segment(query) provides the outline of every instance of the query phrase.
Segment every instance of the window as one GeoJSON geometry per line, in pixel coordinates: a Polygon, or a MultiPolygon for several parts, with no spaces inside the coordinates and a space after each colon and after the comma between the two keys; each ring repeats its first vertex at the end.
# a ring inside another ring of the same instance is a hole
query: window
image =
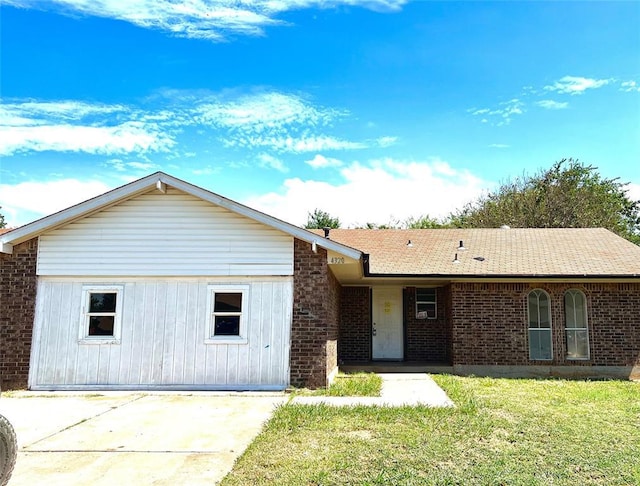
{"type": "Polygon", "coordinates": [[[123,287],[121,286],[107,285],[109,286],[83,286],[83,296],[82,323],[80,331],[80,341],[87,343],[93,342],[102,343],[106,341],[113,343],[120,339],[120,325],[122,293],[123,287]]]}
{"type": "Polygon", "coordinates": [[[437,319],[437,308],[436,289],[432,288],[416,288],[416,319],[437,319]]]}
{"type": "Polygon", "coordinates": [[[566,349],[566,355],[567,359],[589,359],[589,343],[588,338],[587,315],[586,297],[580,290],[568,290],[564,295],[565,317],[566,349]]]}
{"type": "Polygon", "coordinates": [[[208,305],[209,325],[208,337],[206,341],[211,343],[218,342],[246,342],[246,330],[248,297],[248,286],[244,285],[223,286],[211,285],[209,288],[209,301],[208,305]]]}
{"type": "Polygon", "coordinates": [[[550,299],[547,293],[539,289],[533,289],[528,296],[528,325],[529,347],[530,360],[552,360],[552,354],[551,317],[550,299]]]}

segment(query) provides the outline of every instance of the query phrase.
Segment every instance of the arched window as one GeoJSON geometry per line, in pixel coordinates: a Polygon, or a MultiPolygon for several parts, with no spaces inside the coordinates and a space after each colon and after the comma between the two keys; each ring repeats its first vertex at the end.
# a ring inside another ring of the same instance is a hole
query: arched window
{"type": "Polygon", "coordinates": [[[572,289],[566,292],[564,296],[565,320],[566,348],[566,359],[589,359],[589,345],[587,319],[587,310],[586,297],[581,291],[572,289]]]}
{"type": "Polygon", "coordinates": [[[551,311],[550,306],[550,299],[547,293],[540,289],[534,289],[528,295],[528,326],[529,348],[529,356],[531,360],[552,360],[552,355],[551,311]]]}

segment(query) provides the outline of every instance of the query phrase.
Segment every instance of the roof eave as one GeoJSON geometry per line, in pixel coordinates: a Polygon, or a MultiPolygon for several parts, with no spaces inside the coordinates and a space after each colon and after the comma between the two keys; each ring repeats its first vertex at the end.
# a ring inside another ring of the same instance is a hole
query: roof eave
{"type": "Polygon", "coordinates": [[[103,208],[144,192],[148,190],[161,180],[160,176],[162,173],[158,172],[95,197],[15,229],[0,236],[3,253],[5,245],[13,246],[37,236],[46,231],[68,223],[103,208]]]}
{"type": "Polygon", "coordinates": [[[434,274],[397,274],[371,273],[365,271],[365,277],[369,278],[428,279],[458,280],[469,279],[507,279],[514,280],[533,279],[537,280],[574,279],[606,279],[610,280],[631,279],[640,279],[640,274],[635,273],[631,274],[434,274]]]}
{"type": "Polygon", "coordinates": [[[167,184],[189,194],[289,234],[296,238],[336,252],[353,259],[360,260],[362,252],[328,239],[323,238],[309,231],[278,219],[209,191],[171,176],[162,172],[157,172],[150,175],[58,212],[8,232],[0,236],[0,252],[11,253],[14,245],[21,243],[52,229],[65,224],[111,205],[130,198],[154,188],[164,192],[167,184]]]}

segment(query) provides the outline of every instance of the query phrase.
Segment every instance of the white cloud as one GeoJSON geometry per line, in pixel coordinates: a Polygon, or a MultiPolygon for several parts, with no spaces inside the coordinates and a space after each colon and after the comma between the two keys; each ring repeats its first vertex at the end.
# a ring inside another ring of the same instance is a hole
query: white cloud
{"type": "Polygon", "coordinates": [[[626,186],[627,192],[627,196],[632,200],[636,201],[640,201],[640,183],[630,183],[626,186]]]}
{"type": "Polygon", "coordinates": [[[81,14],[122,20],[144,28],[161,30],[175,36],[220,41],[228,38],[229,34],[250,35],[263,35],[265,26],[284,25],[287,23],[276,18],[278,14],[295,9],[316,8],[336,8],[344,5],[361,7],[379,11],[391,11],[398,10],[409,0],[219,0],[194,0],[177,2],[170,0],[141,0],[133,1],[111,0],[51,0],[44,2],[37,0],[4,0],[6,4],[24,8],[33,8],[55,10],[72,15],[81,14]]]}
{"type": "Polygon", "coordinates": [[[157,167],[155,164],[148,162],[126,162],[120,159],[111,159],[106,162],[107,165],[111,167],[116,171],[123,172],[131,169],[139,171],[149,171],[157,167]]]}
{"type": "Polygon", "coordinates": [[[541,100],[536,102],[536,105],[546,109],[556,110],[560,109],[564,109],[568,107],[568,102],[559,102],[552,100],[547,100],[549,99],[545,100],[541,100]]]}
{"type": "Polygon", "coordinates": [[[482,123],[488,123],[490,116],[496,126],[501,126],[510,124],[514,115],[522,115],[524,112],[524,102],[517,98],[513,98],[513,99],[499,103],[499,107],[494,109],[485,108],[479,109],[473,108],[466,111],[473,116],[484,116],[481,120],[482,123]]]}
{"type": "Polygon", "coordinates": [[[154,133],[138,122],[127,122],[116,126],[105,127],[61,125],[19,126],[0,126],[0,155],[10,155],[17,152],[26,151],[79,151],[91,153],[112,154],[153,150],[167,150],[175,143],[172,139],[161,133],[154,133]]]}
{"type": "Polygon", "coordinates": [[[595,89],[607,85],[612,80],[608,79],[596,79],[572,76],[565,76],[551,85],[544,86],[544,90],[573,95],[583,94],[588,89],[595,89]]]}
{"type": "Polygon", "coordinates": [[[208,124],[255,133],[261,133],[293,126],[303,125],[324,126],[340,116],[344,116],[348,112],[315,107],[300,97],[295,95],[277,92],[269,92],[255,95],[242,96],[232,101],[217,101],[205,103],[194,108],[194,113],[198,122],[202,124],[208,124]]]}
{"type": "Polygon", "coordinates": [[[511,145],[497,143],[493,143],[487,146],[491,148],[496,148],[500,149],[509,148],[510,146],[511,145]]]}
{"type": "Polygon", "coordinates": [[[469,112],[473,115],[480,115],[489,113],[492,110],[485,108],[481,109],[472,109],[466,110],[469,112]]]}
{"type": "MultiPolygon", "coordinates": [[[[212,175],[220,172],[221,171],[220,167],[215,167],[208,166],[201,168],[192,170],[192,173],[196,175],[212,175]]],[[[178,167],[175,168],[178,169],[178,167]]]]}
{"type": "Polygon", "coordinates": [[[59,119],[74,119],[78,120],[91,115],[101,115],[122,112],[129,112],[128,108],[122,105],[93,104],[75,100],[63,100],[52,102],[42,102],[29,100],[19,103],[7,103],[0,106],[0,123],[5,122],[4,116],[24,116],[27,120],[37,123],[37,118],[42,117],[53,117],[59,119]]]}
{"type": "Polygon", "coordinates": [[[280,152],[288,152],[299,153],[330,150],[349,150],[362,149],[368,146],[362,142],[354,142],[350,141],[323,135],[317,136],[304,136],[300,137],[286,136],[270,136],[238,137],[224,141],[229,146],[260,147],[267,147],[280,152]]]}
{"type": "Polygon", "coordinates": [[[134,106],[94,104],[71,100],[40,102],[29,100],[0,105],[0,156],[29,151],[72,151],[119,156],[129,153],[140,155],[154,151],[170,152],[185,127],[196,128],[198,135],[205,135],[209,129],[225,146],[253,149],[269,148],[273,151],[299,153],[328,150],[354,150],[373,146],[386,147],[396,143],[397,137],[388,136],[362,141],[353,141],[331,135],[335,123],[349,116],[349,111],[319,106],[298,95],[273,91],[247,95],[218,94],[169,91],[156,96],[153,100],[157,107],[153,112],[134,106]]]}
{"type": "Polygon", "coordinates": [[[108,191],[110,187],[100,181],[91,180],[87,181],[82,181],[74,179],[63,179],[47,182],[22,182],[14,185],[8,184],[0,184],[0,204],[8,226],[19,226],[79,203],[108,191]]]}
{"type": "MultiPolygon", "coordinates": [[[[239,146],[247,148],[266,147],[279,152],[303,153],[312,151],[361,149],[369,146],[369,142],[355,142],[323,134],[321,130],[330,128],[334,122],[349,115],[348,111],[317,106],[297,95],[278,92],[268,92],[257,94],[241,96],[231,101],[211,100],[193,108],[195,122],[221,130],[227,130],[228,134],[223,136],[223,142],[228,146],[239,146]]],[[[380,137],[373,142],[380,146],[387,146],[395,143],[397,137],[380,137]]]]}
{"type": "Polygon", "coordinates": [[[621,91],[630,92],[640,92],[640,86],[635,82],[637,81],[626,81],[621,83],[620,88],[621,91]]]}
{"type": "Polygon", "coordinates": [[[343,162],[339,160],[334,158],[326,157],[320,154],[316,154],[314,158],[310,160],[304,162],[315,169],[334,167],[338,167],[343,165],[343,162]]]}
{"type": "Polygon", "coordinates": [[[295,224],[304,224],[308,213],[315,208],[320,208],[339,218],[345,227],[364,224],[368,222],[383,223],[395,218],[402,220],[412,216],[428,214],[434,217],[443,217],[478,196],[489,184],[465,170],[457,170],[440,160],[425,162],[404,162],[385,159],[362,164],[357,162],[341,169],[343,183],[335,184],[316,180],[286,179],[282,191],[253,197],[243,201],[250,206],[295,224]]]}
{"type": "Polygon", "coordinates": [[[269,154],[263,153],[258,155],[259,165],[264,168],[270,168],[285,173],[289,171],[289,170],[284,164],[281,160],[269,154]]]}
{"type": "Polygon", "coordinates": [[[93,104],[69,100],[46,102],[30,101],[7,103],[0,107],[0,155],[8,155],[25,151],[78,151],[105,154],[117,154],[131,152],[166,151],[176,142],[160,129],[158,125],[137,120],[137,114],[122,105],[93,104]],[[118,121],[122,117],[126,120],[118,121]]]}
{"type": "Polygon", "coordinates": [[[399,137],[389,136],[385,136],[378,138],[376,141],[378,146],[383,148],[388,147],[393,145],[397,142],[398,138],[399,137]]]}

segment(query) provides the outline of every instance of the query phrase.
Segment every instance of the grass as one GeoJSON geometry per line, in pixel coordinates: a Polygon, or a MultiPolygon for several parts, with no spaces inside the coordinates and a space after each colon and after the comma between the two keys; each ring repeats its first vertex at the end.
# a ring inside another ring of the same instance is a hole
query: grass
{"type": "Polygon", "coordinates": [[[640,383],[613,381],[519,380],[458,377],[443,375],[434,377],[458,405],[454,409],[358,407],[338,408],[289,404],[281,407],[223,482],[224,486],[254,484],[337,485],[346,484],[377,485],[627,485],[640,484],[640,383]]]}
{"type": "Polygon", "coordinates": [[[382,380],[379,375],[372,373],[359,372],[357,373],[339,373],[329,388],[323,388],[314,390],[304,389],[294,389],[292,395],[319,396],[348,396],[375,397],[380,395],[382,384],[382,380]]]}

